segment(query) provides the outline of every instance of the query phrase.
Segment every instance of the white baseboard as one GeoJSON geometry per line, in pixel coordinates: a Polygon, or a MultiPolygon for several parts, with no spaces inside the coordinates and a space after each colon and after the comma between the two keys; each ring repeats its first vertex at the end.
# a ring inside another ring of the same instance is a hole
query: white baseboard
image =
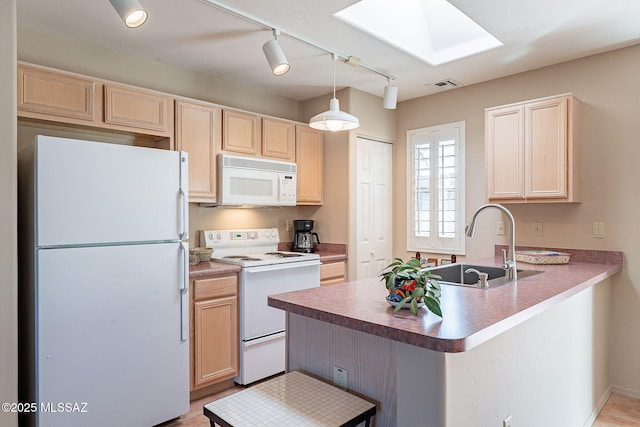
{"type": "Polygon", "coordinates": [[[596,406],[590,415],[584,423],[583,427],[591,427],[604,407],[612,392],[612,386],[609,386],[605,391],[596,404],[596,406]]]}
{"type": "Polygon", "coordinates": [[[640,391],[638,390],[630,389],[614,385],[611,386],[611,391],[620,394],[638,399],[640,399],[640,391]]]}

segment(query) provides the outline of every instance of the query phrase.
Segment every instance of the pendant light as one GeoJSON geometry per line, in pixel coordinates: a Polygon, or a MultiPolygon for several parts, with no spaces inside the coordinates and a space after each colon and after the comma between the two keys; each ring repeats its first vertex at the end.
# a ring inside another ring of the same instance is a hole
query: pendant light
{"type": "Polygon", "coordinates": [[[333,67],[333,97],[330,101],[330,106],[329,110],[312,117],[309,124],[312,128],[320,130],[338,131],[345,130],[351,130],[359,127],[359,121],[357,117],[339,110],[339,101],[336,97],[336,88],[335,69],[336,55],[332,53],[333,67]]]}
{"type": "Polygon", "coordinates": [[[124,22],[127,27],[132,28],[136,28],[142,25],[146,22],[148,15],[147,11],[141,6],[137,0],[108,0],[124,22]]]}
{"type": "Polygon", "coordinates": [[[263,51],[272,71],[275,76],[279,76],[283,75],[289,71],[290,66],[278,42],[280,31],[275,29],[273,31],[274,38],[270,40],[263,45],[263,51]]]}

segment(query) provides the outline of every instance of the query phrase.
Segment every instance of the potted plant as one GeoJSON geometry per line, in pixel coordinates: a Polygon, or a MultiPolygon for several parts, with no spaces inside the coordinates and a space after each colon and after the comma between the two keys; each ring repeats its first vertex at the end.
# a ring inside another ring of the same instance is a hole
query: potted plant
{"type": "Polygon", "coordinates": [[[412,314],[417,315],[419,306],[426,305],[427,309],[438,316],[442,317],[440,303],[441,289],[435,275],[431,275],[429,271],[422,268],[420,260],[416,258],[410,258],[406,262],[399,258],[394,258],[393,262],[383,269],[380,275],[384,280],[389,293],[387,300],[391,305],[395,305],[393,312],[394,314],[408,303],[412,314]]]}

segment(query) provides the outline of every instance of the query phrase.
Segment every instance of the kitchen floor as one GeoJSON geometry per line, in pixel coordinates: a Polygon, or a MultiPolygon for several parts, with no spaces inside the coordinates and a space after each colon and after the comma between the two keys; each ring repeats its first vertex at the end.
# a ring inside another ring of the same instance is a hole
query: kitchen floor
{"type": "MultiPolygon", "coordinates": [[[[640,426],[640,400],[615,393],[612,393],[605,406],[599,415],[592,427],[625,427],[640,426]]],[[[210,427],[209,419],[203,415],[203,405],[241,390],[245,388],[240,386],[235,387],[195,401],[191,402],[191,409],[189,413],[182,416],[178,419],[162,424],[161,427],[210,427]]]]}

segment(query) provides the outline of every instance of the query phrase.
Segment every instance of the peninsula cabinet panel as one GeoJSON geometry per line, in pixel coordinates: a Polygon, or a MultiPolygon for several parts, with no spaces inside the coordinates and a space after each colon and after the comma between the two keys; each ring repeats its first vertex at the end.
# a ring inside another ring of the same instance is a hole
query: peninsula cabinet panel
{"type": "Polygon", "coordinates": [[[17,84],[18,88],[17,104],[18,116],[40,118],[45,120],[62,121],[69,119],[81,121],[90,126],[98,117],[96,110],[96,82],[90,79],[45,69],[30,67],[19,63],[17,68],[18,80],[17,84]]]}
{"type": "Polygon", "coordinates": [[[222,142],[222,150],[233,154],[259,156],[261,153],[261,143],[262,139],[261,130],[261,117],[257,115],[233,110],[223,110],[222,115],[223,119],[222,142]]]}
{"type": "Polygon", "coordinates": [[[296,125],[296,152],[297,174],[297,205],[322,205],[323,201],[323,136],[322,132],[303,125],[296,125]]]}
{"type": "Polygon", "coordinates": [[[487,189],[489,201],[495,201],[503,203],[528,203],[581,202],[581,150],[580,146],[581,106],[580,101],[570,95],[561,95],[486,110],[486,143],[487,189]]]}
{"type": "Polygon", "coordinates": [[[268,118],[262,118],[262,156],[290,162],[296,162],[295,151],[295,127],[294,123],[268,118]]]}
{"type": "Polygon", "coordinates": [[[169,96],[139,89],[108,84],[105,84],[105,106],[104,119],[107,124],[136,129],[144,129],[146,133],[169,136],[171,131],[170,124],[172,116],[171,101],[169,96]]]}
{"type": "Polygon", "coordinates": [[[232,378],[237,375],[239,367],[238,352],[239,341],[238,318],[238,300],[237,275],[224,275],[192,280],[192,320],[191,351],[192,377],[191,386],[192,390],[211,385],[232,378]]]}
{"type": "Polygon", "coordinates": [[[175,130],[177,150],[189,152],[189,202],[203,202],[212,203],[216,202],[217,188],[217,179],[216,154],[221,142],[221,108],[205,104],[182,101],[176,101],[176,119],[175,130]]]}

